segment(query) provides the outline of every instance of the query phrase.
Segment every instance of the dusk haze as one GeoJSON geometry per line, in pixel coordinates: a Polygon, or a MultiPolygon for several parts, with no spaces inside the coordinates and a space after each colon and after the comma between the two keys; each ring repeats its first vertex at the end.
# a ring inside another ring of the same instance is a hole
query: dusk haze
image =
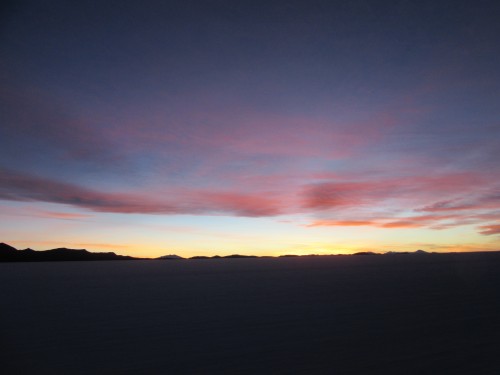
{"type": "Polygon", "coordinates": [[[0,239],[18,248],[47,249],[57,247],[84,248],[94,251],[112,251],[124,255],[154,257],[174,252],[182,256],[242,253],[259,255],[351,253],[361,251],[483,251],[499,249],[500,172],[499,37],[499,6],[497,1],[123,1],[118,3],[102,1],[16,1],[4,6],[1,31],[0,239]]]}

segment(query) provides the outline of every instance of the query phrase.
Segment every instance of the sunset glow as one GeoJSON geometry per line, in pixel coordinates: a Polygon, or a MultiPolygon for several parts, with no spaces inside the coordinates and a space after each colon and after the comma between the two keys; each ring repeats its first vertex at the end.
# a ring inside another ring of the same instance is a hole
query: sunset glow
{"type": "Polygon", "coordinates": [[[354,3],[341,7],[329,2],[292,6],[246,3],[239,8],[200,2],[189,6],[158,1],[146,10],[137,2],[124,1],[118,10],[99,2],[27,2],[24,7],[13,7],[2,21],[0,111],[0,240],[19,248],[47,249],[65,247],[149,257],[175,253],[182,256],[243,254],[264,255],[303,254],[343,254],[361,251],[471,251],[500,250],[500,166],[499,43],[493,36],[499,18],[488,7],[431,5],[429,1],[402,8],[385,3],[374,8],[354,3]]]}

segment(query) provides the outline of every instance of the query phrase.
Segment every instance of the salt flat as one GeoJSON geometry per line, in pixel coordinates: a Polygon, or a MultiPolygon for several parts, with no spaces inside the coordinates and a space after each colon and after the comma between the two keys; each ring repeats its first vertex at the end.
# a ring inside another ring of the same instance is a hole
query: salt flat
{"type": "Polygon", "coordinates": [[[121,261],[18,263],[0,263],[0,359],[3,374],[385,374],[498,374],[500,345],[500,253],[479,254],[350,256],[172,261],[121,261]]]}

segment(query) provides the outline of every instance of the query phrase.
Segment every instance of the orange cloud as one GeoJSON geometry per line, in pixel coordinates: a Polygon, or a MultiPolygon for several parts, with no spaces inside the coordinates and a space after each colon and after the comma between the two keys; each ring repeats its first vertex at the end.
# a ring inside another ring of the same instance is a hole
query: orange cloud
{"type": "Polygon", "coordinates": [[[407,221],[403,220],[399,221],[396,221],[382,224],[378,225],[379,227],[388,228],[416,228],[421,227],[424,225],[422,223],[414,222],[406,220],[407,221]]]}
{"type": "Polygon", "coordinates": [[[462,218],[458,216],[450,215],[423,215],[421,216],[411,216],[394,218],[386,217],[379,217],[368,220],[318,220],[308,225],[308,227],[327,226],[370,226],[382,228],[414,228],[427,227],[435,229],[442,229],[446,227],[450,227],[468,224],[479,220],[470,218],[471,222],[464,220],[457,220],[462,218]]]}

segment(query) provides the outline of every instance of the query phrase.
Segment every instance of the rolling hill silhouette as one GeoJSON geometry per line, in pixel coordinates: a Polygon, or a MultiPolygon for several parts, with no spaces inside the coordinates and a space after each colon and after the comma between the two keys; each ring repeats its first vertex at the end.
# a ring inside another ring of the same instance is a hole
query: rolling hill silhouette
{"type": "Polygon", "coordinates": [[[118,255],[113,252],[102,252],[98,253],[90,252],[84,249],[77,249],[59,248],[42,251],[36,251],[31,249],[19,250],[5,243],[0,243],[0,262],[22,262],[27,261],[31,262],[44,261],[83,261],[106,260],[129,260],[142,259],[129,256],[118,255]]]}

